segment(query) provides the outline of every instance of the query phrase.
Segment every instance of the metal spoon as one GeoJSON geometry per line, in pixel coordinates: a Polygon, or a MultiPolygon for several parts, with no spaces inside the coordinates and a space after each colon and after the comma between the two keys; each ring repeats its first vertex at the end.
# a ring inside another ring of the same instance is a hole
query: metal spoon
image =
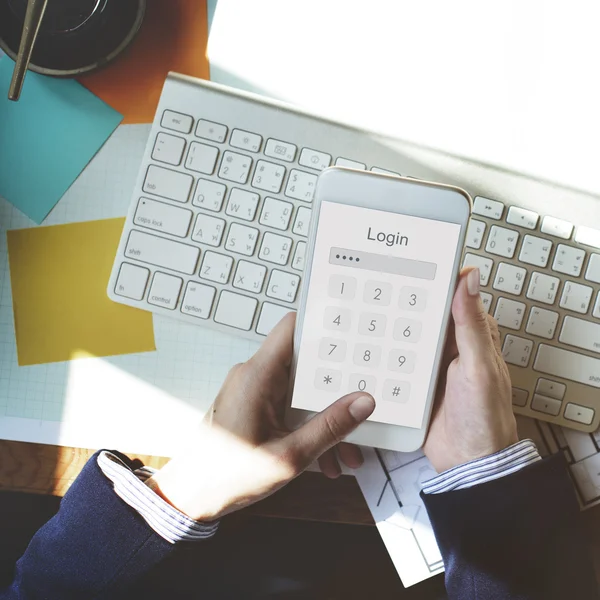
{"type": "Polygon", "coordinates": [[[44,15],[48,0],[28,0],[23,29],[18,53],[8,94],[8,99],[14,101],[19,99],[23,83],[40,26],[44,15]]]}

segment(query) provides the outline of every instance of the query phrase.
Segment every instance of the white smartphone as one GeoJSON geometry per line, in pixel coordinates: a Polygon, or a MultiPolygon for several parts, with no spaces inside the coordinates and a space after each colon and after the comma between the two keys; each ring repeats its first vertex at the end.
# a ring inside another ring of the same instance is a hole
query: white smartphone
{"type": "Polygon", "coordinates": [[[354,443],[400,451],[414,451],[423,445],[430,418],[466,231],[472,203],[468,193],[458,188],[411,179],[381,175],[334,167],[321,172],[316,187],[303,282],[295,331],[291,389],[286,415],[287,424],[294,429],[345,394],[355,391],[367,391],[376,399],[376,407],[371,417],[346,439],[354,443]]]}

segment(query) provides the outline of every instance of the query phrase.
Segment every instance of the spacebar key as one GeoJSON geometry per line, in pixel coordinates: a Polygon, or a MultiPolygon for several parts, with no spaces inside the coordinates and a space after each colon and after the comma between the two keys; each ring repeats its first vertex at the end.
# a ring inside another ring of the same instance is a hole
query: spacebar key
{"type": "Polygon", "coordinates": [[[600,388],[600,359],[590,357],[544,344],[540,344],[534,364],[534,370],[555,376],[560,377],[598,388],[600,388]]]}
{"type": "Polygon", "coordinates": [[[134,230],[130,234],[125,251],[125,255],[130,258],[161,267],[193,275],[197,266],[200,250],[196,247],[134,230]]]}

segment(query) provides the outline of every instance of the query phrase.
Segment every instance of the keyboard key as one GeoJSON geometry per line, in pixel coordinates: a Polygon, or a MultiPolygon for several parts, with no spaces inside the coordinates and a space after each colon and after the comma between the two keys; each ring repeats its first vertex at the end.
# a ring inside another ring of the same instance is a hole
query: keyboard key
{"type": "Polygon", "coordinates": [[[533,341],[509,334],[505,336],[502,352],[504,360],[509,364],[525,367],[528,365],[534,345],[533,341]]]}
{"type": "Polygon", "coordinates": [[[229,144],[233,147],[252,152],[258,152],[262,141],[262,136],[257,134],[238,129],[233,129],[229,144]]]}
{"type": "Polygon", "coordinates": [[[341,384],[342,372],[338,370],[326,368],[318,368],[315,373],[314,385],[316,389],[333,392],[339,391],[341,384]]]}
{"type": "Polygon", "coordinates": [[[356,344],[354,349],[353,358],[354,364],[363,367],[376,368],[379,364],[381,356],[381,347],[376,345],[366,344],[356,344]]]}
{"type": "Polygon", "coordinates": [[[592,322],[569,316],[565,316],[559,337],[559,341],[565,344],[593,352],[600,353],[600,325],[592,322]]]}
{"type": "Polygon", "coordinates": [[[292,240],[289,238],[268,232],[263,235],[263,239],[259,253],[259,259],[281,265],[287,264],[292,244],[292,240]]]}
{"type": "Polygon", "coordinates": [[[182,133],[187,134],[190,132],[193,124],[193,119],[191,116],[176,112],[175,111],[165,110],[161,119],[161,127],[182,133]]]}
{"type": "Polygon", "coordinates": [[[502,297],[500,297],[497,302],[494,317],[497,321],[499,326],[505,327],[510,329],[519,330],[525,313],[526,305],[523,303],[512,300],[502,297]]]}
{"type": "Polygon", "coordinates": [[[231,270],[234,261],[232,257],[206,250],[200,271],[200,277],[212,281],[223,284],[227,283],[231,270]]]}
{"type": "Polygon", "coordinates": [[[258,194],[237,188],[232,188],[230,194],[226,210],[226,214],[248,221],[253,221],[255,217],[260,197],[258,194]]]}
{"type": "Polygon", "coordinates": [[[213,175],[219,152],[218,148],[197,142],[191,142],[185,162],[185,167],[189,170],[206,174],[213,175]]]}
{"type": "Polygon", "coordinates": [[[282,186],[286,170],[284,166],[264,161],[259,159],[252,182],[252,187],[273,193],[279,193],[282,186]]]}
{"type": "Polygon", "coordinates": [[[600,230],[584,226],[579,226],[576,232],[575,239],[576,242],[585,245],[600,249],[600,230]]]}
{"type": "Polygon", "coordinates": [[[478,196],[474,200],[473,213],[493,219],[497,220],[501,219],[504,207],[504,206],[501,202],[478,196]]]}
{"type": "Polygon", "coordinates": [[[258,303],[257,299],[231,292],[227,290],[223,290],[220,295],[214,318],[215,322],[227,325],[239,329],[249,331],[252,324],[258,303]]]}
{"type": "Polygon", "coordinates": [[[566,239],[570,239],[573,229],[573,225],[566,221],[549,216],[543,218],[541,229],[542,233],[543,233],[566,239]]]}
{"type": "Polygon", "coordinates": [[[559,278],[537,272],[533,272],[530,281],[529,287],[526,295],[528,299],[548,304],[554,304],[560,283],[559,278]]]}
{"type": "Polygon", "coordinates": [[[400,318],[395,320],[393,335],[394,340],[415,343],[419,342],[422,326],[421,322],[414,320],[404,318],[400,318]]]}
{"type": "Polygon", "coordinates": [[[349,276],[335,274],[330,276],[328,286],[328,296],[335,298],[339,298],[345,300],[350,300],[354,299],[356,290],[357,282],[356,278],[349,276]]]}
{"type": "Polygon", "coordinates": [[[595,283],[600,283],[600,254],[592,253],[589,260],[585,275],[585,279],[586,279],[595,283]]]}
{"type": "Polygon", "coordinates": [[[161,132],[157,135],[152,154],[152,158],[157,161],[167,163],[173,165],[180,165],[186,142],[184,138],[183,138],[161,132]]]}
{"type": "Polygon", "coordinates": [[[594,418],[595,413],[593,409],[586,407],[581,406],[573,403],[567,403],[565,409],[564,417],[569,420],[580,423],[586,425],[590,425],[594,418]]]}
{"type": "Polygon", "coordinates": [[[559,317],[558,313],[544,309],[539,307],[533,306],[530,311],[529,317],[525,331],[530,334],[548,339],[552,339],[554,336],[559,317]]]}
{"type": "Polygon", "coordinates": [[[193,181],[193,176],[153,165],[149,165],[143,186],[143,191],[152,194],[183,203],[187,202],[193,181]]]}
{"type": "Polygon", "coordinates": [[[428,295],[427,290],[420,288],[409,286],[403,286],[400,291],[399,298],[399,303],[398,305],[400,309],[410,311],[421,312],[425,310],[427,303],[427,297],[428,295]]]}
{"type": "Polygon", "coordinates": [[[155,272],[148,298],[148,303],[172,310],[176,308],[183,281],[181,278],[159,272],[155,272]]]}
{"type": "Polygon", "coordinates": [[[317,176],[315,175],[294,169],[292,169],[287,184],[285,191],[285,196],[310,203],[313,199],[317,176]]]}
{"type": "Polygon", "coordinates": [[[275,269],[273,269],[267,286],[266,295],[272,298],[291,303],[295,301],[300,281],[300,277],[297,275],[275,269]]]}
{"type": "Polygon", "coordinates": [[[588,311],[589,306],[593,293],[593,288],[570,281],[566,281],[564,286],[563,291],[559,305],[563,308],[579,313],[584,314],[588,311]]]}
{"type": "Polygon", "coordinates": [[[360,170],[366,170],[366,166],[364,163],[344,158],[340,157],[336,159],[335,165],[337,166],[355,169],[360,170]]]}
{"type": "Polygon", "coordinates": [[[547,265],[551,250],[553,245],[551,241],[531,235],[525,235],[519,256],[519,260],[522,262],[544,268],[547,265]]]}
{"type": "Polygon", "coordinates": [[[252,163],[252,159],[247,156],[229,151],[226,151],[223,156],[219,170],[218,175],[221,179],[243,184],[247,182],[252,163]]]}
{"type": "Polygon", "coordinates": [[[471,219],[468,226],[465,245],[478,250],[481,246],[483,238],[486,228],[486,223],[482,221],[471,219]]]}
{"type": "Polygon", "coordinates": [[[265,147],[264,154],[269,157],[274,158],[288,162],[293,162],[297,151],[297,146],[293,144],[279,140],[273,139],[268,139],[265,147]]]}
{"type": "Polygon", "coordinates": [[[284,307],[267,302],[262,303],[261,311],[256,328],[256,332],[261,335],[267,336],[270,332],[279,322],[285,315],[292,311],[288,307],[284,307]]]}
{"type": "Polygon", "coordinates": [[[412,351],[404,349],[394,349],[390,351],[388,362],[388,370],[409,374],[413,373],[416,360],[416,354],[412,351]]]}
{"type": "Polygon", "coordinates": [[[321,152],[307,148],[303,148],[300,155],[299,160],[300,165],[318,170],[322,170],[331,165],[331,155],[326,153],[321,152]]]}
{"type": "Polygon", "coordinates": [[[535,411],[544,413],[549,415],[556,416],[560,413],[561,401],[538,394],[534,394],[531,405],[531,408],[535,411]]]}
{"type": "Polygon", "coordinates": [[[310,222],[312,210],[306,207],[299,207],[296,213],[296,217],[294,223],[292,231],[296,234],[307,238],[310,222]]]}
{"type": "Polygon", "coordinates": [[[382,395],[384,401],[400,403],[404,403],[408,402],[410,395],[410,385],[408,382],[389,379],[385,379],[383,386],[382,395]]]}
{"type": "Polygon", "coordinates": [[[260,224],[275,228],[281,230],[287,230],[290,220],[293,208],[292,204],[288,202],[269,197],[266,197],[263,206],[259,221],[260,224]]]}
{"type": "Polygon", "coordinates": [[[349,380],[348,392],[350,393],[356,391],[364,391],[371,394],[375,394],[376,384],[376,380],[374,376],[354,373],[350,375],[349,380]]]}
{"type": "Polygon", "coordinates": [[[320,359],[328,361],[339,362],[344,361],[346,355],[347,347],[346,341],[335,338],[323,338],[319,345],[318,355],[320,359]]]}
{"type": "Polygon", "coordinates": [[[529,229],[535,229],[539,218],[538,214],[532,211],[514,206],[510,206],[506,219],[507,223],[523,227],[529,229]]]}
{"type": "Polygon", "coordinates": [[[585,257],[585,251],[580,249],[562,244],[558,244],[552,267],[552,270],[572,276],[577,277],[580,275],[585,257]]]}
{"type": "Polygon", "coordinates": [[[225,220],[207,215],[200,212],[197,216],[193,232],[191,237],[194,241],[208,245],[218,247],[221,243],[226,224],[225,220]]]}
{"type": "Polygon", "coordinates": [[[136,266],[129,263],[122,263],[119,272],[115,288],[115,294],[136,300],[142,300],[144,295],[150,272],[147,268],[136,266]]]}
{"type": "Polygon", "coordinates": [[[486,292],[480,292],[480,295],[485,312],[489,314],[493,297],[492,296],[492,295],[486,292]]]}
{"type": "Polygon", "coordinates": [[[508,258],[512,258],[519,238],[519,234],[517,231],[494,225],[491,227],[486,246],[486,252],[508,258]]]}
{"type": "Polygon", "coordinates": [[[130,233],[124,253],[127,257],[157,266],[184,273],[191,274],[195,272],[200,252],[199,248],[134,230],[130,233]]]}
{"type": "Polygon", "coordinates": [[[259,230],[235,222],[230,225],[225,248],[230,251],[248,256],[253,255],[258,240],[259,230]]]}
{"type": "Polygon", "coordinates": [[[512,390],[512,405],[520,407],[525,407],[527,403],[528,393],[527,391],[522,389],[513,387],[512,390]]]}
{"type": "Polygon", "coordinates": [[[493,285],[493,288],[500,291],[516,295],[520,295],[522,290],[525,279],[527,273],[526,269],[507,263],[501,262],[498,267],[493,285]]]}
{"type": "Polygon", "coordinates": [[[543,378],[539,378],[536,387],[536,392],[547,397],[553,398],[559,400],[563,400],[566,390],[566,385],[558,382],[543,378]]]}
{"type": "Polygon", "coordinates": [[[597,318],[600,318],[600,292],[596,295],[596,300],[594,308],[592,315],[597,318]]]}
{"type": "Polygon", "coordinates": [[[304,269],[306,250],[306,243],[301,241],[296,244],[295,253],[291,265],[291,267],[296,270],[301,271],[304,269]]]}
{"type": "Polygon", "coordinates": [[[480,282],[481,286],[487,286],[493,265],[493,260],[477,255],[466,252],[462,267],[478,267],[480,270],[480,282]]]}
{"type": "Polygon", "coordinates": [[[198,137],[213,141],[220,143],[224,142],[226,138],[228,129],[226,126],[206,120],[200,119],[197,124],[195,135],[198,137]]]}
{"type": "Polygon", "coordinates": [[[589,357],[578,353],[565,350],[540,343],[533,368],[537,371],[553,376],[577,382],[600,389],[600,359],[589,357]]]}
{"type": "Polygon", "coordinates": [[[374,337],[383,337],[386,331],[387,319],[385,315],[373,313],[362,313],[359,319],[358,334],[374,337]]]}
{"type": "Polygon", "coordinates": [[[226,191],[226,186],[223,184],[205,179],[198,179],[196,188],[192,203],[194,205],[211,211],[218,212],[221,210],[226,191]]]}
{"type": "Polygon", "coordinates": [[[216,292],[215,288],[192,281],[188,281],[181,308],[182,313],[204,319],[208,318],[210,313],[216,292]]]}
{"type": "Polygon", "coordinates": [[[382,174],[396,176],[400,176],[400,173],[393,171],[373,166],[370,170],[374,173],[378,174],[382,174]]]}
{"type": "Polygon", "coordinates": [[[145,198],[140,198],[133,221],[136,225],[173,235],[180,237],[186,237],[189,230],[191,219],[193,214],[190,210],[179,208],[169,204],[145,198]]]}
{"type": "Polygon", "coordinates": [[[350,329],[352,318],[350,309],[346,308],[342,308],[335,306],[330,306],[325,309],[323,325],[325,329],[330,330],[345,332],[350,329]]]}
{"type": "Polygon", "coordinates": [[[372,304],[382,306],[387,306],[390,304],[392,292],[392,285],[389,283],[370,280],[365,283],[363,298],[363,301],[368,304],[372,304]]]}
{"type": "Polygon", "coordinates": [[[266,266],[242,260],[239,260],[237,264],[237,269],[232,284],[234,287],[255,293],[260,293],[262,289],[267,270],[266,266]]]}

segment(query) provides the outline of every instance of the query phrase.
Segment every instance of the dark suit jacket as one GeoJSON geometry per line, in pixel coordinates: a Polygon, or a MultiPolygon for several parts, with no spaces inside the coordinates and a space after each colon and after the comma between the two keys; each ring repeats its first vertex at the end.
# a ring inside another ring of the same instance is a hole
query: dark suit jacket
{"type": "MultiPolygon", "coordinates": [[[[598,597],[594,574],[581,528],[577,503],[563,457],[553,457],[498,480],[468,489],[424,497],[445,562],[448,594],[451,599],[561,599],[586,600],[598,597]]],[[[155,534],[139,515],[116,496],[110,483],[100,470],[93,456],[62,501],[58,514],[36,533],[24,555],[17,563],[14,580],[9,588],[0,591],[2,600],[48,600],[133,598],[127,592],[151,572],[173,563],[174,547],[155,534]]],[[[217,597],[209,591],[211,540],[193,543],[200,555],[197,574],[199,599],[217,597]]]]}

